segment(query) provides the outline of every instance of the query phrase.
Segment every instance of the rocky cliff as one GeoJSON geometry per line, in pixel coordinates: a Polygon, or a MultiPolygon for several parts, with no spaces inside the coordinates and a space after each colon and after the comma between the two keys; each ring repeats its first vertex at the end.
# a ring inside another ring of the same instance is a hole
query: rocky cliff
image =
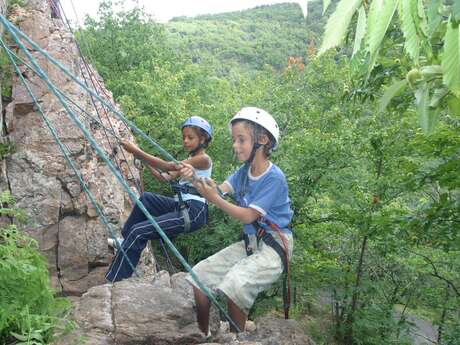
{"type": "MultiPolygon", "coordinates": [[[[15,76],[13,81],[12,100],[2,111],[2,142],[7,142],[14,147],[13,152],[3,161],[0,182],[1,190],[9,189],[17,202],[17,206],[26,210],[29,221],[26,225],[19,225],[21,229],[37,239],[41,250],[48,259],[53,287],[65,294],[81,294],[92,286],[104,283],[104,274],[111,259],[107,246],[107,229],[101,222],[73,171],[69,166],[21,81],[15,76]]],[[[118,230],[132,207],[128,196],[104,162],[99,158],[82,133],[74,124],[61,104],[38,76],[22,65],[23,72],[50,121],[55,127],[61,139],[110,223],[118,230]]],[[[29,0],[24,7],[15,6],[11,9],[8,18],[42,48],[81,79],[90,80],[91,75],[98,92],[114,104],[110,92],[104,88],[102,80],[91,67],[84,68],[72,35],[59,18],[52,18],[49,2],[45,0],[29,0]]],[[[104,128],[110,128],[122,138],[133,139],[131,133],[124,124],[102,108],[100,104],[94,105],[90,96],[49,62],[37,51],[29,50],[55,85],[90,114],[92,118],[73,108],[99,144],[118,166],[132,186],[139,177],[139,172],[134,166],[132,157],[117,150],[117,142],[104,128]]]]}
{"type": "MultiPolygon", "coordinates": [[[[5,0],[0,0],[0,13],[1,15],[5,15],[6,13],[6,4],[5,0]]],[[[3,112],[3,108],[2,99],[0,96],[0,114],[4,113],[3,112]]],[[[0,26],[0,37],[4,36],[3,35],[3,28],[4,27],[0,26]]],[[[2,87],[1,83],[1,79],[0,81],[0,91],[2,87]]],[[[0,137],[2,137],[2,134],[0,130],[0,137]]],[[[0,166],[0,173],[1,171],[2,170],[0,166]]],[[[3,141],[0,141],[0,143],[3,143],[3,141]]],[[[2,117],[1,117],[2,119],[4,118],[2,117]]]]}

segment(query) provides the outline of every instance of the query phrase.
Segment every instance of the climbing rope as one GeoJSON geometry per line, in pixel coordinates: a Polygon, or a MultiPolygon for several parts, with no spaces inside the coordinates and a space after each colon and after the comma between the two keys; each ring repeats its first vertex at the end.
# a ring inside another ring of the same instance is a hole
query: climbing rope
{"type": "MultiPolygon", "coordinates": [[[[82,115],[92,123],[97,124],[97,126],[104,127],[104,124],[101,122],[81,106],[68,96],[62,93],[61,91],[57,90],[62,96],[80,111],[82,115]]],[[[38,75],[37,71],[19,56],[10,49],[5,46],[3,48],[13,57],[23,65],[33,72],[38,75]]],[[[123,140],[119,136],[119,134],[109,128],[105,127],[105,128],[111,135],[119,140],[123,140]]]]}
{"type": "MultiPolygon", "coordinates": [[[[75,34],[72,28],[62,5],[59,1],[58,3],[59,9],[60,7],[60,13],[62,13],[61,20],[64,25],[67,25],[67,27],[70,32],[71,33],[78,51],[81,62],[82,61],[90,81],[93,88],[99,96],[98,88],[100,91],[105,89],[99,84],[99,88],[95,84],[94,80],[98,81],[93,72],[82,53],[80,46],[78,42],[75,38],[75,34]]],[[[92,104],[101,123],[103,122],[100,113],[93,96],[90,96],[92,104]]],[[[101,107],[109,124],[111,129],[111,132],[115,132],[112,122],[105,107],[101,107]]],[[[135,182],[136,187],[139,193],[141,192],[141,186],[135,178],[130,166],[128,164],[128,172],[132,177],[135,182]]],[[[104,133],[110,148],[113,153],[115,150],[107,133],[107,130],[105,126],[102,126],[104,133]]],[[[85,73],[80,63],[79,68],[84,80],[86,86],[89,87],[90,86],[85,73]]],[[[127,161],[124,151],[122,151],[118,140],[115,141],[118,152],[121,152],[124,160],[127,161]]],[[[79,20],[77,15],[75,9],[73,2],[71,2],[78,24],[79,24],[79,20]]],[[[116,160],[114,160],[119,170],[121,171],[121,167],[116,160]]],[[[51,5],[57,6],[54,4],[54,0],[48,0],[53,4],[51,5]]],[[[106,98],[110,99],[106,93],[104,93],[106,98]]],[[[122,123],[126,126],[124,122],[122,123]]]]}
{"type": "MultiPolygon", "coordinates": [[[[128,121],[124,115],[113,108],[111,104],[107,102],[96,92],[95,92],[87,86],[86,79],[84,84],[70,72],[60,63],[52,57],[29,38],[20,30],[13,26],[13,28],[16,32],[18,34],[49,60],[64,72],[68,76],[87,92],[90,94],[92,101],[94,97],[110,110],[126,125],[146,140],[152,146],[156,148],[167,158],[176,163],[180,163],[171,155],[147,135],[139,129],[132,123],[128,121]]],[[[154,254],[153,247],[149,245],[149,248],[155,262],[157,262],[154,254]]],[[[165,253],[167,253],[166,249],[162,240],[159,241],[165,253]]],[[[81,50],[77,42],[75,42],[79,51],[81,50]]],[[[101,90],[105,89],[99,84],[101,90]]],[[[62,13],[65,15],[61,4],[62,13]]],[[[85,77],[83,71],[82,73],[83,77],[85,77]]],[[[81,54],[79,55],[83,58],[81,54]]]]}
{"type": "MultiPolygon", "coordinates": [[[[91,126],[93,123],[103,128],[105,128],[105,132],[108,132],[118,140],[118,143],[121,139],[118,134],[112,128],[106,128],[102,122],[102,118],[97,119],[89,113],[72,99],[58,90],[57,90],[63,97],[79,110],[81,114],[91,121],[91,126]]],[[[161,248],[166,259],[166,263],[168,267],[169,273],[178,271],[174,267],[163,240],[160,237],[160,241],[161,248]]],[[[31,66],[20,57],[7,47],[4,48],[12,55],[15,59],[25,66],[34,73],[38,75],[38,72],[31,66]]],[[[154,249],[151,243],[149,241],[149,251],[156,266],[157,271],[160,271],[161,268],[157,259],[155,255],[154,249]]],[[[138,187],[139,194],[143,189],[142,187],[140,191],[138,187]]],[[[131,174],[132,178],[135,179],[133,174],[131,174]]],[[[111,158],[113,154],[113,149],[112,152],[111,158]]],[[[124,160],[127,161],[127,159],[124,160]]],[[[113,239],[116,240],[116,238],[113,239]]]]}
{"type": "MultiPolygon", "coordinates": [[[[84,125],[77,117],[64,98],[41,68],[25,46],[20,40],[18,36],[20,36],[50,61],[61,69],[67,75],[78,84],[114,112],[115,115],[121,119],[125,119],[130,127],[154,146],[172,161],[176,163],[180,163],[176,159],[138,128],[124,116],[101,98],[101,97],[87,87],[61,64],[44,51],[26,35],[20,30],[14,26],[2,15],[0,15],[0,21],[11,36],[18,47],[22,50],[37,72],[39,76],[47,85],[50,90],[57,98],[63,106],[72,120],[82,132],[98,155],[106,164],[133,201],[145,215],[161,237],[191,276],[200,288],[216,306],[235,329],[240,332],[238,325],[233,321],[225,310],[217,301],[214,295],[199,279],[190,266],[183,257],[177,250],[171,241],[145,207],[138,199],[129,186],[97,143],[91,134],[84,125]]],[[[34,101],[37,106],[40,105],[34,96],[34,101]]],[[[16,69],[16,72],[21,75],[20,70],[16,69]]],[[[96,208],[99,215],[101,210],[96,208]]],[[[12,56],[8,58],[12,61],[12,56]]]]}
{"type": "MultiPolygon", "coordinates": [[[[101,218],[103,223],[108,229],[112,237],[116,238],[115,232],[102,211],[92,193],[71,158],[69,153],[70,151],[62,142],[59,137],[55,128],[45,114],[42,107],[36,98],[28,83],[21,72],[8,48],[2,38],[0,36],[0,43],[2,47],[6,52],[10,61],[13,65],[17,74],[26,88],[29,94],[37,108],[37,109],[54,138],[57,143],[67,162],[70,166],[79,180],[81,185],[91,202],[96,211],[101,218]]],[[[123,249],[121,249],[122,253],[137,276],[138,276],[135,268],[123,249]]]]}
{"type": "Polygon", "coordinates": [[[67,75],[71,79],[77,83],[81,88],[94,97],[106,107],[118,118],[126,123],[130,129],[147,141],[150,145],[158,150],[166,159],[178,164],[181,163],[168,152],[140,129],[132,122],[126,118],[126,116],[116,109],[109,103],[101,97],[94,91],[86,86],[81,80],[74,75],[64,66],[39,46],[20,30],[9,22],[4,16],[0,16],[0,21],[10,33],[14,33],[17,40],[18,39],[18,35],[24,39],[34,50],[40,53],[67,75]]]}

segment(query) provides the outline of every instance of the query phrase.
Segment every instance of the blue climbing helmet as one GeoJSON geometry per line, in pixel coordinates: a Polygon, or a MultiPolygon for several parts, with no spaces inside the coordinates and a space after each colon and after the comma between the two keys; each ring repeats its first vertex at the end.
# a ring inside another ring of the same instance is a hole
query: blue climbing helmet
{"type": "Polygon", "coordinates": [[[182,124],[181,129],[188,126],[194,126],[199,128],[203,130],[208,136],[208,141],[209,143],[212,139],[212,128],[208,121],[199,116],[192,116],[189,118],[182,124]]]}

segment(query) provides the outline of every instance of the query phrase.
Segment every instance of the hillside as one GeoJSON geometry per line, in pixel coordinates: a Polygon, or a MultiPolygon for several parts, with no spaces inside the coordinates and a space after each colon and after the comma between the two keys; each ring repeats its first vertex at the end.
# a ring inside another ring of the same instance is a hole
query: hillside
{"type": "Polygon", "coordinates": [[[324,19],[321,15],[322,6],[320,2],[311,2],[309,6],[309,16],[304,20],[300,6],[294,3],[260,6],[252,9],[212,15],[204,15],[191,18],[185,17],[176,17],[166,24],[167,37],[172,47],[181,54],[189,55],[194,63],[204,64],[212,67],[219,77],[227,75],[232,71],[255,71],[263,69],[266,64],[278,69],[286,65],[288,56],[302,56],[305,60],[307,56],[307,46],[312,41],[316,42],[320,36],[324,19]]]}

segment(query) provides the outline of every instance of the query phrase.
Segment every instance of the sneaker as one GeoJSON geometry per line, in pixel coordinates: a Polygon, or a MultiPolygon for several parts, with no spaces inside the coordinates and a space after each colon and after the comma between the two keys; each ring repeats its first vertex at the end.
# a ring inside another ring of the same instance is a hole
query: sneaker
{"type": "MultiPolygon", "coordinates": [[[[113,248],[117,248],[117,243],[115,239],[113,238],[108,238],[107,240],[108,246],[112,247],[113,248]]],[[[117,238],[117,240],[120,245],[121,246],[124,240],[123,238],[117,238]]]]}

